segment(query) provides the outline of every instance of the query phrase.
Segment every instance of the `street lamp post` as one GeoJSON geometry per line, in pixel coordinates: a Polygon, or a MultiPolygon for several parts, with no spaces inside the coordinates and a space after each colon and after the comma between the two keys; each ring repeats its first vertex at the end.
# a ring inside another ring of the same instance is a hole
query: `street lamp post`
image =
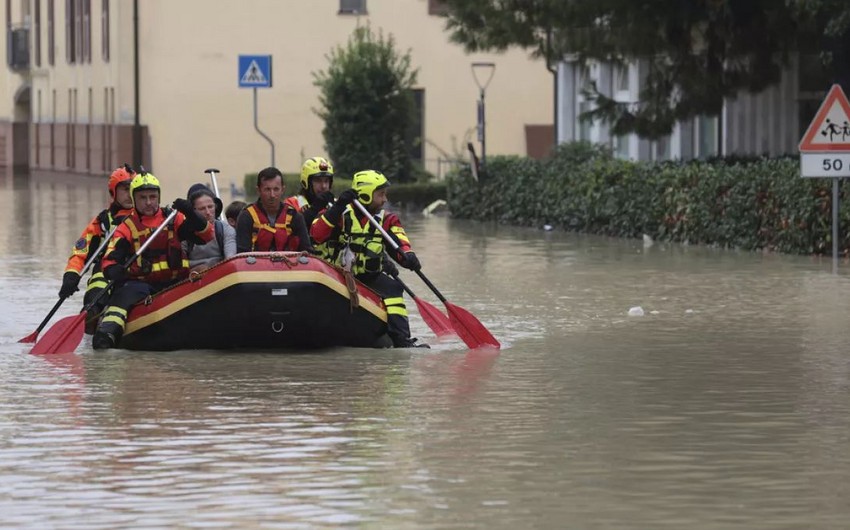
{"type": "Polygon", "coordinates": [[[477,127],[478,139],[481,145],[481,156],[480,158],[482,167],[486,164],[486,128],[485,105],[485,92],[487,87],[492,79],[495,72],[495,64],[491,62],[473,62],[471,66],[473,77],[479,89],[479,98],[477,108],[477,127]],[[486,74],[486,80],[482,81],[486,74]],[[479,80],[479,73],[482,75],[479,80]]]}

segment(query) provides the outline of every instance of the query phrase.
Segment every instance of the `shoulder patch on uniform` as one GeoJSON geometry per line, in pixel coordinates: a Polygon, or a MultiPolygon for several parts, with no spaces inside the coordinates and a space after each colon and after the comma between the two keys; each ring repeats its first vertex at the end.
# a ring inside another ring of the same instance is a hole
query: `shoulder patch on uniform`
{"type": "Polygon", "coordinates": [[[78,250],[82,250],[86,248],[86,244],[87,242],[85,238],[79,238],[75,244],[75,248],[78,250]]]}

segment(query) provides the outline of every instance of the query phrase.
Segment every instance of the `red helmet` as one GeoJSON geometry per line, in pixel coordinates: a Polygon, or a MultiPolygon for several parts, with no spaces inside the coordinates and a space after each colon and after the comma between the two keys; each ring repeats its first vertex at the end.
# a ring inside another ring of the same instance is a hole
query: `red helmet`
{"type": "Polygon", "coordinates": [[[110,197],[115,198],[115,190],[118,184],[125,183],[129,185],[135,173],[126,163],[125,165],[114,170],[109,178],[108,186],[110,197]]]}

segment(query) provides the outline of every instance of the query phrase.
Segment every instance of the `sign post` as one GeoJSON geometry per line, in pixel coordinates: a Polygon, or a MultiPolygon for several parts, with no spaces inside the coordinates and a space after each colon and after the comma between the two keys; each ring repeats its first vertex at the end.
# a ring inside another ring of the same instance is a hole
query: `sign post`
{"type": "Polygon", "coordinates": [[[839,178],[850,177],[850,103],[839,84],[834,84],[829,91],[803,137],[798,147],[801,157],[801,177],[827,177],[833,179],[832,216],[833,269],[837,273],[838,257],[839,193],[839,178]]]}
{"type": "Polygon", "coordinates": [[[272,55],[238,55],[238,79],[240,88],[253,88],[253,121],[255,130],[270,144],[271,150],[271,166],[275,166],[275,147],[273,142],[270,137],[260,130],[258,126],[258,103],[257,88],[272,88],[272,55]]]}

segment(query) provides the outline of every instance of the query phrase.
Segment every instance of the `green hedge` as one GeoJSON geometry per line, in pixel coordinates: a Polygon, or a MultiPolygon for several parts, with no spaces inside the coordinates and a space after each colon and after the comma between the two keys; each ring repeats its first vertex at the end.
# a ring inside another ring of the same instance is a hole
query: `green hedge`
{"type": "MultiPolygon", "coordinates": [[[[541,161],[516,157],[488,157],[486,170],[476,183],[467,169],[449,177],[447,191],[450,211],[456,217],[532,226],[550,225],[567,230],[637,239],[646,234],[657,240],[696,243],[751,250],[761,249],[800,254],[831,254],[831,179],[800,178],[799,160],[790,158],[774,159],[722,159],[688,162],[638,163],[614,159],[608,151],[585,144],[567,144],[559,147],[551,159],[541,161]]],[[[850,245],[850,212],[847,194],[842,188],[841,196],[839,249],[846,254],[850,245]]]]}
{"type": "MultiPolygon", "coordinates": [[[[415,182],[402,184],[391,184],[388,195],[393,205],[406,208],[418,208],[423,207],[438,199],[447,199],[447,186],[445,182],[415,182]]],[[[244,188],[246,192],[246,202],[252,202],[257,199],[256,187],[257,173],[247,173],[244,178],[244,188]]],[[[295,194],[300,190],[300,174],[288,173],[284,175],[285,192],[287,196],[295,194]]],[[[343,190],[351,187],[351,180],[335,176],[333,188],[336,194],[343,190]]]]}

